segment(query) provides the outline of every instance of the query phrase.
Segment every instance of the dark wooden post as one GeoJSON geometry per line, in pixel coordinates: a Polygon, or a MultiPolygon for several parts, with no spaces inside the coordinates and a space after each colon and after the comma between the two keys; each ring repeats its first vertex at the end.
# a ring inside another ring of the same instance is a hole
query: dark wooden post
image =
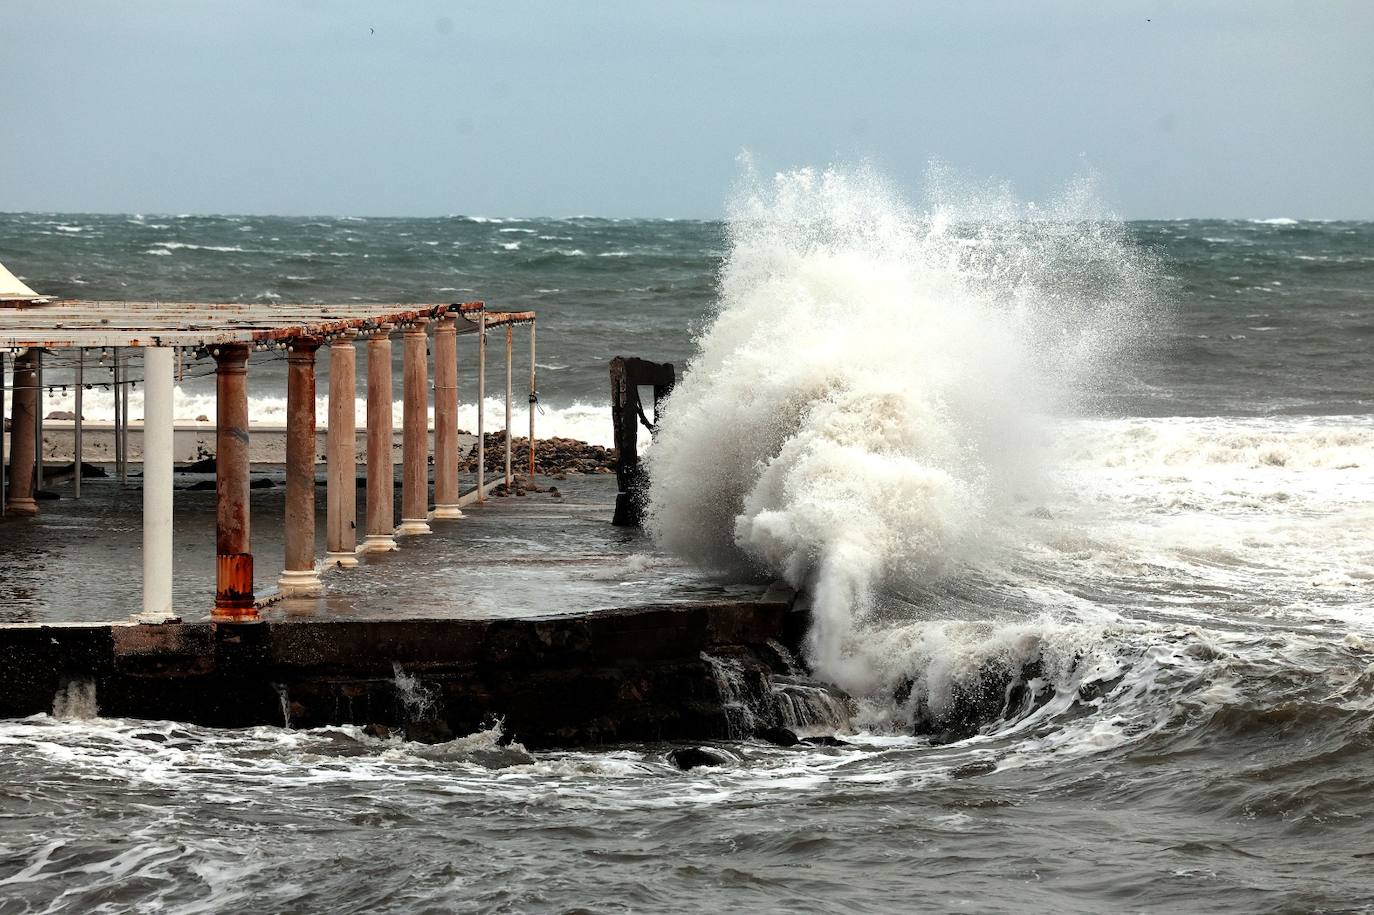
{"type": "Polygon", "coordinates": [[[655,363],[633,357],[615,357],[609,364],[612,393],[612,408],[615,446],[617,453],[617,473],[618,493],[612,523],[618,526],[638,526],[642,521],[647,493],[647,484],[637,451],[637,433],[640,422],[651,431],[657,425],[661,400],[668,396],[675,382],[675,371],[672,363],[655,363]],[[652,424],[645,415],[639,394],[639,385],[652,385],[654,392],[654,418],[652,424]]]}

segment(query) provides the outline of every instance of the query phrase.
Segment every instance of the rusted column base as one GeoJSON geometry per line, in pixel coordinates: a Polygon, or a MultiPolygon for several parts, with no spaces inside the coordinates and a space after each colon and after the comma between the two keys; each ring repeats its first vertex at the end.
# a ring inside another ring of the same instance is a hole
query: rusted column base
{"type": "Polygon", "coordinates": [[[219,554],[217,558],[217,579],[219,583],[212,618],[217,621],[242,622],[259,619],[253,592],[253,555],[249,553],[239,554],[219,554]]]}

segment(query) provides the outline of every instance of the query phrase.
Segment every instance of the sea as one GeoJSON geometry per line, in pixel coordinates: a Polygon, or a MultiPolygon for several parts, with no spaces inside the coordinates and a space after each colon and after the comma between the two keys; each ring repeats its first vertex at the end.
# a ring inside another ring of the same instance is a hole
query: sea
{"type": "MultiPolygon", "coordinates": [[[[619,354],[675,363],[680,378],[647,454],[652,481],[648,532],[657,548],[726,578],[790,581],[813,610],[805,663],[852,698],[834,745],[778,747],[745,735],[715,744],[726,764],[680,771],[661,743],[529,752],[498,727],[434,746],[368,736],[356,728],[216,730],[174,722],[104,719],[90,696],[57,696],[52,714],[0,723],[0,912],[1350,912],[1374,910],[1374,223],[1283,218],[1119,221],[1078,190],[1037,206],[984,190],[910,199],[869,175],[803,170],[740,191],[721,221],[463,216],[425,219],[19,213],[0,215],[0,260],[42,293],[92,299],[243,302],[462,302],[537,311],[540,433],[610,443],[608,360],[619,354]]],[[[282,365],[263,353],[249,370],[254,417],[268,421],[285,399],[282,365]]],[[[178,415],[213,411],[211,390],[192,362],[180,387],[178,415]]],[[[460,346],[461,390],[476,391],[471,338],[460,346]]],[[[54,353],[45,379],[59,386],[72,367],[54,353]]],[[[516,378],[529,368],[527,342],[516,333],[516,378]]],[[[88,394],[88,417],[108,407],[98,386],[88,394]]]]}

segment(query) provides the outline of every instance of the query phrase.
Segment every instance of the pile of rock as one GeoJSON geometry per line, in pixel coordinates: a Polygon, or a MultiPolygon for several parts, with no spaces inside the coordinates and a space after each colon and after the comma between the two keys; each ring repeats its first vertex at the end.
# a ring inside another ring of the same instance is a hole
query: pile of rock
{"type": "MultiPolygon", "coordinates": [[[[616,450],[572,439],[556,438],[535,439],[536,474],[560,478],[567,473],[600,474],[615,473],[616,450]]],[[[485,470],[489,473],[504,472],[505,452],[504,433],[496,432],[485,435],[485,470]]],[[[523,470],[528,467],[528,438],[519,437],[512,440],[512,461],[515,468],[523,470]]],[[[462,460],[461,471],[468,473],[476,472],[477,464],[476,445],[462,460]]]]}

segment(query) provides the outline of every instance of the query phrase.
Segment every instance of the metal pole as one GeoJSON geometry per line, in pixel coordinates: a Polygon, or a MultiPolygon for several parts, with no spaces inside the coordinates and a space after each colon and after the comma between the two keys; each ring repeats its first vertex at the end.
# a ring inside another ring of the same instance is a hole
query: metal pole
{"type": "Polygon", "coordinates": [[[477,436],[477,503],[485,502],[484,482],[485,472],[485,430],[484,423],[486,348],[486,314],[479,317],[479,370],[477,403],[478,411],[477,436]]]}
{"type": "Polygon", "coordinates": [[[113,443],[116,475],[122,483],[124,479],[124,455],[122,450],[123,439],[120,433],[121,423],[120,403],[122,390],[121,379],[121,365],[119,347],[114,347],[113,352],[112,377],[113,405],[113,443]]]}
{"type": "Polygon", "coordinates": [[[172,618],[173,552],[173,458],[174,442],[173,409],[174,351],[172,347],[150,347],[145,349],[145,399],[142,448],[143,485],[143,602],[138,619],[144,622],[161,622],[172,618]]]}
{"type": "Polygon", "coordinates": [[[130,458],[129,451],[129,403],[131,386],[129,380],[129,357],[125,354],[121,371],[121,385],[122,393],[120,402],[121,418],[120,431],[122,442],[121,449],[123,457],[121,471],[121,482],[127,483],[130,458]]]}
{"type": "Polygon", "coordinates": [[[35,480],[34,487],[35,491],[43,489],[44,480],[43,435],[44,400],[43,355],[44,351],[40,348],[35,348],[35,401],[36,405],[34,417],[35,427],[35,459],[34,469],[35,480]]]}
{"type": "Polygon", "coordinates": [[[74,460],[73,494],[74,498],[81,498],[82,483],[83,441],[83,415],[84,365],[84,347],[77,350],[77,360],[74,381],[74,417],[73,438],[74,460]]]}
{"type": "Polygon", "coordinates": [[[506,357],[505,361],[506,375],[505,408],[505,484],[508,496],[513,483],[512,466],[512,365],[513,323],[507,323],[506,334],[506,357]]]}
{"type": "Polygon", "coordinates": [[[528,447],[528,475],[530,484],[533,484],[536,470],[535,429],[535,418],[538,401],[536,378],[536,322],[530,321],[530,363],[529,386],[529,424],[528,447]]]}

